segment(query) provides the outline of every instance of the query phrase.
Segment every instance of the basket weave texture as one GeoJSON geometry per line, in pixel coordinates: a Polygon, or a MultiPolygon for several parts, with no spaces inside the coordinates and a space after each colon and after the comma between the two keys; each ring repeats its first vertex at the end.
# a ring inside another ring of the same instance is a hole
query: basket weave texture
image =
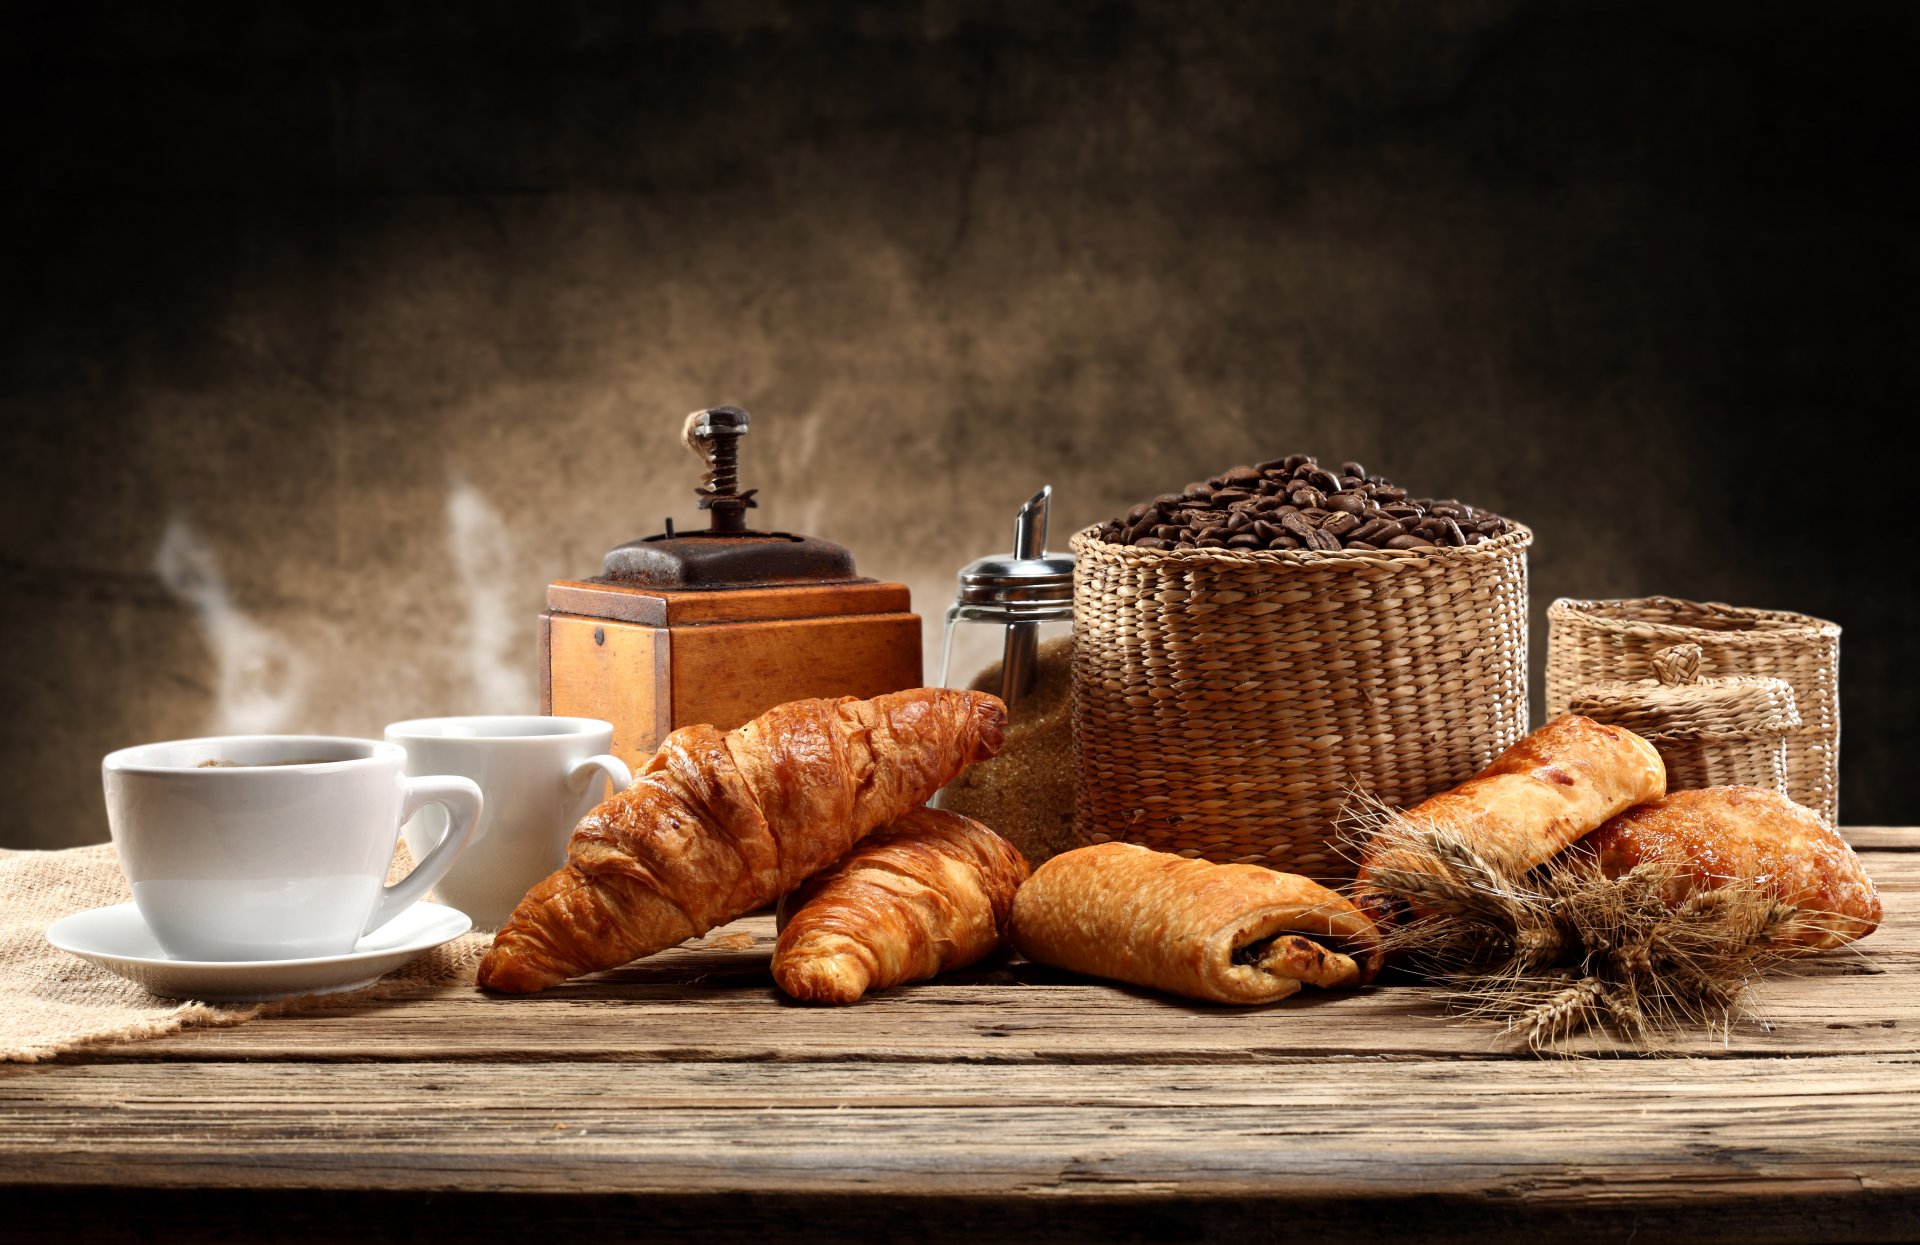
{"type": "Polygon", "coordinates": [[[1746,784],[1790,796],[1787,763],[1787,737],[1801,726],[1792,689],[1784,680],[1749,676],[1709,679],[1700,677],[1701,649],[1692,643],[1661,649],[1650,658],[1655,677],[1631,681],[1598,683],[1577,689],[1568,711],[1634,731],[1656,746],[1666,766],[1668,791],[1746,784]]]}
{"type": "Polygon", "coordinates": [[[1785,747],[1788,797],[1837,823],[1840,715],[1838,675],[1840,627],[1807,615],[1661,597],[1594,601],[1557,599],[1548,610],[1550,628],[1546,697],[1548,715],[1564,712],[1580,689],[1592,684],[1634,678],[1646,673],[1657,651],[1691,643],[1699,647],[1698,673],[1705,677],[1747,676],[1780,679],[1790,685],[1801,725],[1787,733],[1785,747]]]}
{"type": "Polygon", "coordinates": [[[1187,856],[1261,864],[1323,880],[1349,880],[1355,869],[1332,845],[1338,818],[1356,789],[1394,805],[1409,805],[1472,776],[1527,731],[1527,528],[1473,546],[1411,551],[1150,550],[1100,541],[1090,529],[1075,536],[1075,653],[1073,679],[1077,838],[1086,843],[1119,839],[1187,856]]]}

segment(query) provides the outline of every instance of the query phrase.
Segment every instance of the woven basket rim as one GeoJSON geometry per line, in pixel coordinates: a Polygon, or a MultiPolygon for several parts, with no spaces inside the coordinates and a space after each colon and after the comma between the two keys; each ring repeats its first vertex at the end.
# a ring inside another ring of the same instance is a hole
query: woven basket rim
{"type": "Polygon", "coordinates": [[[1577,620],[1588,626],[1617,633],[1649,635],[1686,640],[1707,632],[1718,643],[1744,644],[1767,643],[1811,635],[1837,640],[1842,630],[1838,624],[1799,612],[1734,606],[1718,602],[1700,602],[1656,594],[1648,597],[1586,600],[1560,597],[1548,606],[1548,620],[1577,620]],[[1664,609],[1675,615],[1675,620],[1658,622],[1617,617],[1607,611],[1645,608],[1664,609]],[[1685,620],[1707,619],[1735,625],[1726,628],[1685,620]]]}
{"type": "Polygon", "coordinates": [[[1511,530],[1473,546],[1436,546],[1415,550],[1259,550],[1202,548],[1161,550],[1103,541],[1097,535],[1099,524],[1082,529],[1072,537],[1070,547],[1077,557],[1089,553],[1132,561],[1201,564],[1212,562],[1245,565],[1270,565],[1391,564],[1402,568],[1440,561],[1465,561],[1529,547],[1534,537],[1531,528],[1508,518],[1511,530]]]}

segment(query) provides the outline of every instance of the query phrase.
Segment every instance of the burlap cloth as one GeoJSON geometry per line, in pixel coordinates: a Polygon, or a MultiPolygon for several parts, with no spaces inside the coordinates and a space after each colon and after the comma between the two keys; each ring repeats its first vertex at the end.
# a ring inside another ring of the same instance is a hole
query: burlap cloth
{"type": "MultiPolygon", "coordinates": [[[[424,954],[365,989],[347,994],[299,997],[258,1004],[210,1004],[162,999],[129,981],[50,945],[44,931],[56,919],[78,911],[132,900],[111,844],[58,851],[0,851],[0,1061],[35,1062],[84,1047],[169,1035],[190,1027],[237,1025],[261,1016],[283,1015],[351,1000],[358,1002],[412,993],[423,987],[470,983],[491,935],[471,932],[424,954]]],[[[403,842],[396,855],[394,878],[412,868],[403,842]]]]}

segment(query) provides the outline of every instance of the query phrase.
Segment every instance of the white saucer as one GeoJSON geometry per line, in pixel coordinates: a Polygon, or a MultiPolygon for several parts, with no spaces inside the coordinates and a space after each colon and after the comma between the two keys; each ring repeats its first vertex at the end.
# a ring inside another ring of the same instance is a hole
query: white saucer
{"type": "Polygon", "coordinates": [[[196,962],[173,959],[162,949],[132,902],[70,914],[52,924],[45,933],[51,944],[120,975],[162,997],[217,1002],[253,1002],[297,995],[338,993],[367,986],[425,952],[465,933],[473,926],[470,918],[456,909],[425,901],[412,905],[385,926],[362,939],[351,953],[334,956],[265,961],[196,962]]]}

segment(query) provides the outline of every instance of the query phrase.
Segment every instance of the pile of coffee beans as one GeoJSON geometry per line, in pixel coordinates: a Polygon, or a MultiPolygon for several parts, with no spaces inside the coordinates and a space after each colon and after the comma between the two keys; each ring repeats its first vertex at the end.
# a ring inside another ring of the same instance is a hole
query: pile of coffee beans
{"type": "Polygon", "coordinates": [[[1321,467],[1313,456],[1294,455],[1252,466],[1242,466],[1133,507],[1126,516],[1104,523],[1096,533],[1103,541],[1154,549],[1412,550],[1477,544],[1511,530],[1507,520],[1452,499],[1409,498],[1408,491],[1348,460],[1337,471],[1321,467]]]}

